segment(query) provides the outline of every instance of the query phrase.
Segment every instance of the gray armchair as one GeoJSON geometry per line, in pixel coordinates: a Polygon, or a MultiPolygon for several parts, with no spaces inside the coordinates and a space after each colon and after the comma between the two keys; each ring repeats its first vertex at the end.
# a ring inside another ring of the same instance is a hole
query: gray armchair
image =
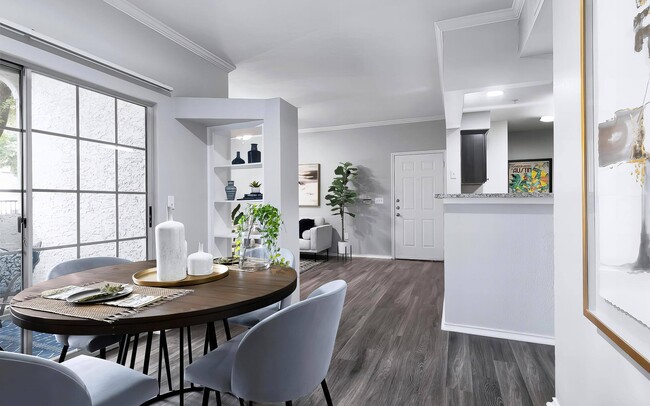
{"type": "Polygon", "coordinates": [[[329,258],[329,250],[332,244],[332,225],[326,223],[324,217],[315,217],[314,220],[315,225],[311,229],[304,231],[300,237],[299,242],[300,252],[303,253],[317,254],[327,250],[327,255],[329,258]]]}
{"type": "Polygon", "coordinates": [[[4,352],[0,352],[0,403],[7,405],[64,405],[87,406],[138,405],[158,395],[158,385],[155,379],[112,362],[82,355],[62,364],[29,355],[4,352]]]}
{"type": "Polygon", "coordinates": [[[215,390],[219,400],[221,392],[230,392],[240,399],[242,405],[245,400],[263,403],[284,402],[290,406],[292,400],[308,395],[320,384],[323,388],[328,406],[333,405],[325,380],[331,360],[347,287],[345,281],[337,280],[321,286],[305,300],[292,305],[265,319],[248,331],[227,342],[186,368],[186,378],[193,383],[205,386],[202,404],[206,405],[209,398],[209,390],[215,390]]]}
{"type": "MultiPolygon", "coordinates": [[[[89,352],[100,351],[100,358],[106,358],[106,347],[117,343],[121,340],[122,336],[114,335],[89,335],[79,336],[55,335],[56,341],[64,345],[58,362],[63,362],[70,347],[82,349],[89,352]]],[[[132,262],[127,260],[113,257],[91,257],[67,261],[59,264],[50,270],[47,276],[48,280],[61,276],[92,269],[107,266],[122,264],[132,262]]]]}

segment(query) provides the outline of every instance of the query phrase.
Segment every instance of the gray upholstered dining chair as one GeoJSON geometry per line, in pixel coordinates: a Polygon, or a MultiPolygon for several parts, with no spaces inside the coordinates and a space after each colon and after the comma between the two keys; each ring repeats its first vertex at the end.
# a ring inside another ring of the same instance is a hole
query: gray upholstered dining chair
{"type": "Polygon", "coordinates": [[[85,406],[138,405],[158,395],[158,385],[155,379],[112,362],[83,355],[74,358],[61,364],[34,356],[0,351],[0,403],[8,405],[66,405],[85,406]]]}
{"type": "Polygon", "coordinates": [[[337,280],[326,284],[314,291],[307,299],[287,307],[260,322],[249,330],[229,341],[187,367],[185,377],[191,382],[205,386],[202,404],[206,405],[209,398],[209,390],[216,390],[219,406],[221,392],[230,392],[240,399],[243,406],[243,399],[256,402],[284,402],[291,406],[291,401],[309,394],[321,383],[328,406],[333,405],[325,380],[331,360],[347,287],[345,281],[337,280]]]}
{"type": "MultiPolygon", "coordinates": [[[[106,347],[117,343],[121,340],[122,336],[116,335],[81,335],[77,336],[61,335],[55,335],[56,340],[64,346],[59,357],[59,362],[64,362],[69,347],[81,349],[90,352],[100,351],[100,358],[106,358],[106,347]]],[[[102,267],[127,263],[132,262],[128,260],[112,257],[89,257],[63,262],[57,265],[50,270],[47,276],[48,280],[61,276],[92,269],[102,267]]]]}
{"type": "MultiPolygon", "coordinates": [[[[266,307],[224,320],[224,326],[228,323],[235,324],[250,328],[271,315],[277,313],[280,309],[289,305],[289,297],[281,302],[270,305],[266,307]]],[[[281,257],[285,259],[291,268],[295,268],[295,258],[291,251],[283,247],[280,251],[281,257]]],[[[229,326],[226,329],[228,339],[230,339],[229,326]]],[[[262,251],[253,251],[252,257],[255,253],[259,253],[262,251]]]]}

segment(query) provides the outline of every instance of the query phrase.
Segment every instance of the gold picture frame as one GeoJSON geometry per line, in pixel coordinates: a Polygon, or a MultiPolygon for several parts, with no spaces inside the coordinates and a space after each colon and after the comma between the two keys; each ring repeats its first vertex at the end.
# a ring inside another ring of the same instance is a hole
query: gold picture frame
{"type": "MultiPolygon", "coordinates": [[[[645,319],[628,312],[614,301],[609,302],[603,294],[603,283],[609,284],[610,279],[601,280],[601,273],[613,273],[611,269],[600,271],[609,266],[600,261],[603,244],[598,239],[602,221],[599,217],[602,212],[596,208],[596,200],[601,205],[600,184],[595,180],[607,154],[601,151],[603,140],[603,129],[609,125],[615,125],[621,116],[633,117],[630,111],[635,111],[640,114],[642,123],[644,109],[647,104],[645,98],[638,109],[616,110],[612,120],[597,123],[599,135],[596,135],[596,124],[598,117],[595,106],[597,102],[594,89],[597,85],[595,70],[595,50],[593,33],[595,29],[593,0],[581,0],[581,19],[580,23],[581,37],[580,61],[581,65],[582,159],[582,219],[583,253],[583,314],[606,336],[642,368],[650,373],[650,352],[647,344],[650,337],[650,327],[645,319]],[[596,149],[598,152],[598,165],[594,165],[596,149]]],[[[642,161],[644,174],[650,154],[646,156],[644,150],[642,161]]],[[[619,265],[619,270],[630,269],[632,264],[619,265]]],[[[649,52],[646,46],[650,46],[645,38],[643,52],[649,52]]],[[[642,188],[641,198],[650,192],[642,188]]],[[[614,16],[603,11],[608,18],[616,18],[618,14],[614,16]]],[[[641,5],[637,2],[636,9],[650,7],[641,5]]],[[[622,164],[633,164],[633,158],[622,164]]],[[[605,33],[598,31],[599,35],[605,37],[605,33]]],[[[643,237],[638,246],[643,247],[643,237]]],[[[623,0],[632,3],[636,0],[623,0]]],[[[641,220],[645,221],[642,213],[641,220]]],[[[650,272],[644,268],[643,272],[650,272]]],[[[642,226],[641,233],[645,232],[642,226]]],[[[621,5],[617,0],[616,5],[621,5]]]]}

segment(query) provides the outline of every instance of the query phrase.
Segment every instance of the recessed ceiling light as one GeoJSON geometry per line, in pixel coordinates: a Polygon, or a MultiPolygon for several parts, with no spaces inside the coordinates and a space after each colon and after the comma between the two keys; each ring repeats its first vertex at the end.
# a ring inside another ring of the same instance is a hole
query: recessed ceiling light
{"type": "Polygon", "coordinates": [[[487,94],[488,97],[497,97],[505,95],[503,94],[505,93],[501,90],[495,90],[493,91],[488,91],[487,94]]]}
{"type": "Polygon", "coordinates": [[[554,116],[542,116],[541,118],[540,116],[540,121],[545,123],[554,122],[554,116]]]}

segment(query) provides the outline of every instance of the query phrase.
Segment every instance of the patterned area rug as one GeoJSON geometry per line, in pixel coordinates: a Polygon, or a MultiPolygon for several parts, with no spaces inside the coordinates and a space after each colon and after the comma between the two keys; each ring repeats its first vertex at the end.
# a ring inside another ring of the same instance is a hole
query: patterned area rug
{"type": "Polygon", "coordinates": [[[300,269],[301,273],[303,273],[310,270],[315,267],[325,262],[327,262],[323,259],[301,258],[300,261],[300,269]]]}

